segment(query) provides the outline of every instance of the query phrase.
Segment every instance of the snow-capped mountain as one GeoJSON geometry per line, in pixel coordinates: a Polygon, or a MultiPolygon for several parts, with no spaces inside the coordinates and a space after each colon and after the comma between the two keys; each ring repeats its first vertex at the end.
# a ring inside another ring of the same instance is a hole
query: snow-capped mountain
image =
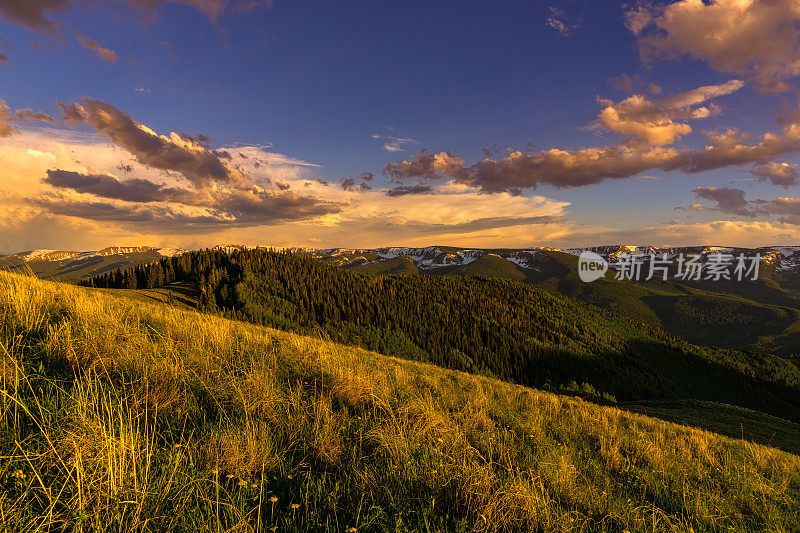
{"type": "MultiPolygon", "coordinates": [[[[626,255],[637,255],[645,260],[650,257],[674,259],[680,254],[699,254],[706,260],[715,254],[729,254],[735,256],[743,252],[748,258],[760,254],[763,265],[772,265],[778,273],[800,273],[800,246],[781,246],[750,249],[733,247],[707,246],[665,247],[641,245],[604,245],[594,247],[561,249],[544,247],[534,247],[522,249],[487,249],[432,246],[424,247],[386,247],[366,249],[350,248],[287,248],[291,252],[308,254],[329,264],[349,268],[405,257],[423,272],[467,266],[485,256],[496,256],[512,263],[521,269],[536,272],[542,271],[558,263],[551,253],[557,252],[578,256],[589,249],[602,257],[615,269],[626,255]]],[[[43,277],[68,278],[76,279],[180,254],[188,250],[172,248],[110,246],[99,250],[81,251],[42,249],[27,251],[0,257],[0,268],[9,269],[26,268],[43,277]]],[[[229,253],[241,250],[259,248],[233,244],[221,244],[211,248],[229,253]]]]}
{"type": "Polygon", "coordinates": [[[166,257],[177,255],[187,251],[179,248],[159,248],[144,246],[133,247],[127,246],[111,246],[99,250],[83,251],[74,251],[43,249],[32,250],[0,257],[0,269],[31,271],[42,278],[76,279],[100,274],[108,271],[153,261],[166,257]]]}

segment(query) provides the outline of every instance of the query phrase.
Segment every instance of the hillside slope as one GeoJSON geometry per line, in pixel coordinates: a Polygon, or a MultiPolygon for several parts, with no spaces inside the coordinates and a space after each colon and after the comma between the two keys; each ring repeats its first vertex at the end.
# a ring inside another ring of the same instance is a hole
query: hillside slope
{"type": "Polygon", "coordinates": [[[184,531],[201,529],[282,530],[473,530],[622,531],[789,530],[800,521],[800,458],[784,452],[486,378],[446,370],[153,303],[140,302],[0,272],[0,347],[3,385],[0,439],[3,520],[10,529],[91,529],[184,531]]]}
{"type": "Polygon", "coordinates": [[[251,249],[230,254],[211,250],[188,254],[93,280],[96,286],[128,287],[161,286],[173,280],[198,284],[201,309],[297,333],[328,336],[332,340],[386,354],[490,376],[529,386],[579,390],[607,400],[692,399],[732,404],[800,422],[800,370],[789,360],[771,355],[694,346],[656,328],[644,326],[576,300],[509,280],[463,276],[372,275],[337,269],[300,254],[251,249]]]}
{"type": "Polygon", "coordinates": [[[645,255],[666,253],[672,257],[678,253],[708,255],[720,250],[734,254],[743,253],[749,257],[759,253],[763,257],[757,281],[681,281],[672,276],[669,282],[614,280],[614,272],[609,272],[605,279],[591,283],[580,282],[577,273],[578,255],[583,249],[564,250],[542,249],[472,249],[433,246],[424,248],[383,248],[371,250],[307,250],[303,252],[323,262],[366,272],[395,273],[389,268],[398,256],[412,259],[422,275],[473,275],[525,280],[533,285],[580,299],[653,326],[661,327],[695,344],[763,351],[785,356],[800,352],[800,249],[793,247],[734,249],[701,246],[672,248],[601,246],[591,249],[613,263],[620,253],[636,249],[645,255]]]}

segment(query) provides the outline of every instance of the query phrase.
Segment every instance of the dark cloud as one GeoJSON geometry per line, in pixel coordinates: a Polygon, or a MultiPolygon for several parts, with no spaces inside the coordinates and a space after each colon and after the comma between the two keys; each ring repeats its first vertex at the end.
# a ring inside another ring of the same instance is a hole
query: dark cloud
{"type": "Polygon", "coordinates": [[[179,173],[197,187],[206,187],[212,182],[234,183],[242,181],[242,175],[228,167],[222,160],[231,158],[229,152],[213,151],[202,145],[176,135],[183,143],[179,142],[175,139],[157,135],[114,106],[105,102],[84,97],[82,103],[60,104],[64,118],[68,123],[85,122],[129,152],[142,164],[159,169],[175,171],[179,173]]]}
{"type": "MultiPolygon", "coordinates": [[[[735,129],[719,132],[707,132],[707,145],[702,149],[682,149],[650,145],[644,142],[628,140],[611,146],[570,150],[556,148],[533,153],[510,151],[505,157],[497,158],[488,157],[469,166],[465,166],[463,161],[449,152],[432,153],[423,151],[408,160],[388,163],[383,170],[384,174],[396,181],[409,180],[433,180],[445,178],[488,192],[508,192],[546,184],[558,188],[579,187],[595,184],[607,179],[629,178],[648,170],[659,169],[666,171],[677,170],[690,174],[733,166],[768,163],[779,157],[800,152],[800,121],[792,122],[793,115],[786,115],[781,132],[764,134],[756,143],[750,143],[748,137],[735,129]]],[[[684,97],[697,96],[690,93],[680,95],[684,97]]]]}
{"type": "Polygon", "coordinates": [[[98,42],[86,36],[82,31],[76,32],[76,37],[79,43],[82,47],[95,53],[103,60],[110,63],[117,63],[119,59],[118,54],[109,48],[103,46],[98,42]]]}
{"type": "MultiPolygon", "coordinates": [[[[370,172],[364,172],[356,176],[344,178],[340,178],[339,182],[342,189],[348,191],[352,191],[365,192],[373,188],[366,182],[371,182],[374,178],[374,174],[370,172]],[[360,179],[361,183],[357,184],[360,179]]],[[[325,180],[318,179],[318,181],[324,185],[328,185],[325,180]]]]}
{"type": "Polygon", "coordinates": [[[52,20],[47,17],[54,13],[67,10],[72,7],[70,0],[0,0],[0,17],[5,22],[11,22],[22,26],[34,31],[54,35],[60,32],[61,24],[52,20]]]}
{"type": "Polygon", "coordinates": [[[386,194],[391,197],[397,197],[407,195],[432,194],[433,189],[430,185],[416,184],[409,186],[398,186],[386,191],[386,194]]]}
{"type": "MultiPolygon", "coordinates": [[[[191,135],[183,132],[179,134],[183,139],[195,144],[210,148],[211,139],[209,135],[203,134],[199,134],[191,135]]],[[[238,154],[242,159],[247,157],[240,153],[238,154]]],[[[226,158],[231,159],[230,154],[226,154],[229,156],[226,158]]]]}
{"type": "Polygon", "coordinates": [[[773,162],[766,164],[757,166],[751,169],[751,174],[759,178],[759,182],[768,180],[774,184],[787,188],[791,186],[796,185],[799,177],[798,170],[798,164],[782,163],[773,162]]]}
{"type": "MultiPolygon", "coordinates": [[[[699,187],[693,191],[698,198],[714,201],[716,205],[712,209],[725,213],[749,217],[775,217],[780,222],[785,224],[800,225],[800,198],[786,197],[780,197],[770,200],[757,199],[750,201],[746,200],[744,191],[740,189],[721,187],[699,187]]],[[[689,207],[699,210],[703,210],[703,206],[695,205],[689,207]]]]}
{"type": "Polygon", "coordinates": [[[195,231],[209,231],[226,229],[233,226],[216,217],[207,215],[188,215],[167,207],[147,205],[119,205],[115,203],[98,201],[77,201],[58,196],[45,196],[31,198],[28,202],[44,209],[53,214],[102,222],[121,223],[141,229],[156,229],[165,233],[181,233],[195,231]]]}
{"type": "MultiPolygon", "coordinates": [[[[277,192],[254,187],[238,189],[192,190],[169,187],[138,178],[121,180],[106,174],[85,174],[57,169],[48,170],[43,182],[60,189],[70,189],[81,194],[90,194],[107,199],[136,203],[173,203],[208,210],[208,216],[226,227],[268,224],[279,222],[304,220],[340,211],[338,204],[285,191],[277,192]]],[[[155,217],[159,213],[164,222],[173,221],[165,212],[155,208],[148,210],[132,210],[128,208],[121,209],[126,215],[117,221],[127,222],[129,213],[149,213],[155,217]]],[[[58,197],[58,214],[65,214],[71,203],[77,203],[80,210],[87,202],[58,197]]],[[[104,210],[102,216],[110,217],[114,210],[104,210]]],[[[52,201],[52,196],[44,202],[52,201]]]]}
{"type": "Polygon", "coordinates": [[[487,158],[469,167],[465,167],[462,160],[447,152],[437,154],[422,153],[407,161],[387,164],[383,173],[396,180],[411,179],[433,180],[446,177],[486,192],[501,192],[526,188],[534,188],[540,184],[548,184],[558,188],[583,186],[598,183],[607,178],[626,178],[640,173],[645,170],[674,163],[677,152],[673,149],[635,145],[620,145],[571,151],[554,149],[532,154],[515,151],[500,159],[487,158]]]}
{"type": "Polygon", "coordinates": [[[104,174],[83,174],[76,172],[57,169],[47,171],[47,176],[41,181],[58,188],[67,188],[82,193],[88,193],[105,198],[144,203],[163,201],[179,201],[183,203],[191,203],[196,194],[182,189],[170,188],[156,184],[148,180],[135,178],[121,181],[112,176],[104,174]]]}
{"type": "Polygon", "coordinates": [[[756,200],[752,202],[753,210],[758,214],[776,216],[779,222],[794,225],[800,225],[800,198],[784,197],[779,197],[772,200],[756,200]]]}
{"type": "Polygon", "coordinates": [[[716,202],[714,209],[727,213],[750,217],[754,214],[748,208],[748,203],[745,199],[744,191],[740,189],[725,187],[699,187],[693,190],[696,197],[716,202]]]}

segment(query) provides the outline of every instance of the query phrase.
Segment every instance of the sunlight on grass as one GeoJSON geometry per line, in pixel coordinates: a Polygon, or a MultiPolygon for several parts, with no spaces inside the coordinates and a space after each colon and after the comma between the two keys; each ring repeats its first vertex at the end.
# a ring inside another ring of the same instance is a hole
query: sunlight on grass
{"type": "Polygon", "coordinates": [[[0,432],[0,521],[14,532],[57,529],[91,530],[250,531],[328,529],[338,531],[398,530],[615,531],[790,530],[800,522],[800,457],[778,450],[523,387],[153,303],[142,302],[0,272],[0,374],[2,381],[0,432]]]}

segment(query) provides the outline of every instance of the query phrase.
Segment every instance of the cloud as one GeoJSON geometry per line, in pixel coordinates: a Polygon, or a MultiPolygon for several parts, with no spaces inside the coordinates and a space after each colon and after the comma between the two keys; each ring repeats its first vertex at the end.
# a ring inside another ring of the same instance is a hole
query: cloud
{"type": "MultiPolygon", "coordinates": [[[[751,143],[748,136],[735,129],[706,132],[707,144],[703,149],[682,149],[652,145],[638,139],[627,139],[618,144],[601,147],[570,150],[554,148],[534,153],[511,150],[502,158],[488,157],[466,167],[463,160],[446,151],[437,154],[423,151],[406,160],[386,163],[383,173],[394,180],[433,180],[448,178],[460,183],[489,193],[505,191],[519,193],[522,189],[531,188],[544,184],[559,188],[581,187],[596,184],[608,179],[629,178],[655,168],[668,171],[678,170],[688,174],[755,163],[766,163],[782,156],[800,152],[800,117],[796,111],[778,118],[783,127],[778,133],[765,133],[756,143],[751,143]]],[[[680,95],[678,102],[695,102],[708,92],[695,93],[691,92],[680,95]]],[[[685,108],[687,113],[695,113],[699,108],[685,108]]]]}
{"type": "MultiPolygon", "coordinates": [[[[359,175],[345,178],[340,178],[339,181],[341,188],[346,191],[353,192],[353,191],[360,192],[365,192],[370,190],[373,188],[367,183],[374,180],[374,174],[370,172],[364,172],[359,175]],[[361,183],[357,185],[357,184],[360,179],[361,183]]],[[[327,184],[323,179],[320,183],[327,185],[327,184]]]]}
{"type": "Polygon", "coordinates": [[[11,22],[22,26],[33,31],[54,35],[60,32],[61,24],[51,20],[47,16],[54,13],[71,9],[71,0],[0,0],[0,16],[4,22],[11,22]]]}
{"type": "MultiPolygon", "coordinates": [[[[763,217],[775,217],[780,224],[800,225],[800,198],[788,197],[779,197],[770,200],[758,199],[749,201],[745,199],[744,190],[725,187],[698,187],[693,191],[696,197],[714,201],[716,205],[710,209],[725,213],[745,216],[750,218],[763,217]]],[[[704,210],[704,206],[696,210],[704,210]]]]}
{"type": "Polygon", "coordinates": [[[390,152],[394,152],[403,151],[403,146],[407,144],[417,144],[417,140],[410,138],[406,138],[389,135],[373,134],[372,133],[371,138],[385,141],[383,148],[390,152]]]}
{"type": "Polygon", "coordinates": [[[759,182],[768,180],[774,184],[787,188],[796,184],[799,176],[798,171],[798,164],[782,163],[773,162],[766,164],[757,166],[751,169],[751,174],[759,178],[759,182]]]}
{"type": "Polygon", "coordinates": [[[432,186],[420,184],[415,184],[410,186],[398,186],[386,191],[386,194],[391,197],[395,197],[409,195],[432,194],[433,190],[432,186]]]}
{"type": "Polygon", "coordinates": [[[118,54],[109,48],[103,46],[98,42],[87,37],[82,31],[76,32],[76,37],[80,45],[84,48],[94,52],[103,60],[110,63],[117,63],[119,59],[118,54]]]}
{"type": "Polygon", "coordinates": [[[109,174],[86,174],[58,169],[47,169],[47,175],[42,182],[57,188],[71,189],[80,193],[86,193],[105,198],[134,202],[181,201],[189,204],[196,195],[184,189],[166,187],[145,179],[134,178],[121,181],[109,174]]]}
{"type": "Polygon", "coordinates": [[[563,37],[569,36],[574,30],[578,28],[578,25],[569,23],[567,15],[564,10],[552,6],[549,7],[550,15],[545,20],[546,25],[554,29],[563,37]]]}
{"type": "Polygon", "coordinates": [[[638,145],[620,145],[574,150],[551,149],[532,154],[528,154],[516,150],[499,159],[486,158],[466,168],[463,161],[446,151],[436,154],[422,152],[409,160],[387,164],[383,170],[386,175],[396,180],[410,179],[434,180],[446,176],[462,184],[479,189],[484,192],[499,192],[508,191],[517,193],[524,188],[534,188],[541,184],[547,184],[557,188],[579,187],[598,183],[608,178],[627,178],[652,168],[660,168],[673,164],[679,154],[675,149],[638,145]]]}
{"type": "Polygon", "coordinates": [[[691,126],[675,120],[682,119],[701,119],[716,115],[721,111],[714,103],[707,106],[700,105],[714,98],[732,93],[742,88],[745,84],[739,80],[731,80],[723,84],[705,86],[681,93],[653,100],[637,94],[617,103],[610,100],[601,99],[600,103],[604,106],[593,127],[602,127],[610,131],[638,138],[652,145],[662,146],[669,144],[692,132],[691,126]]]}
{"type": "Polygon", "coordinates": [[[0,53],[0,64],[5,63],[10,63],[11,61],[11,57],[4,53],[0,53]]]}
{"type": "Polygon", "coordinates": [[[631,76],[627,74],[621,74],[621,75],[608,79],[613,89],[619,91],[629,94],[637,92],[645,92],[656,95],[662,93],[662,88],[656,84],[646,82],[641,76],[637,75],[631,76]]]}
{"type": "Polygon", "coordinates": [[[227,152],[211,150],[194,140],[172,132],[169,137],[157,134],[149,128],[133,120],[131,116],[108,103],[84,97],[82,103],[60,104],[64,118],[68,122],[84,122],[92,126],[100,133],[110,138],[114,143],[131,153],[140,163],[160,169],[177,172],[197,187],[206,187],[212,182],[234,183],[243,181],[242,173],[229,167],[224,160],[230,157],[227,152]]]}
{"type": "Polygon", "coordinates": [[[646,62],[675,59],[685,56],[707,62],[712,69],[745,77],[764,91],[785,91],[789,89],[788,80],[800,75],[800,4],[795,0],[681,0],[667,5],[642,4],[626,13],[627,27],[637,36],[641,57],[646,62]]]}
{"type": "MultiPolygon", "coordinates": [[[[315,174],[317,166],[258,146],[225,146],[247,177],[244,185],[213,182],[206,187],[196,188],[174,172],[167,173],[124,156],[106,137],[95,132],[66,130],[49,127],[21,129],[17,136],[0,140],[0,168],[4,169],[0,195],[5,191],[10,195],[0,199],[0,247],[8,252],[36,247],[91,249],[117,243],[157,246],[198,247],[226,242],[283,246],[384,246],[388,244],[419,246],[434,242],[456,246],[487,246],[520,247],[549,242],[568,233],[575,224],[565,220],[568,203],[539,196],[514,196],[506,192],[488,196],[458,183],[429,184],[432,194],[389,196],[386,188],[348,191],[322,183],[315,174]],[[288,191],[279,190],[277,183],[289,185],[288,191]],[[53,232],[41,232],[42,227],[53,228],[53,232]]],[[[374,184],[376,178],[359,174],[357,182],[374,184]]]]}
{"type": "Polygon", "coordinates": [[[56,121],[49,115],[47,113],[34,111],[30,108],[24,108],[22,109],[15,110],[14,115],[14,119],[21,122],[37,121],[40,122],[52,123],[56,121]]]}
{"type": "Polygon", "coordinates": [[[11,118],[10,109],[7,105],[5,101],[0,100],[0,138],[5,137],[11,136],[18,131],[16,127],[11,123],[11,118]]]}
{"type": "Polygon", "coordinates": [[[698,187],[692,191],[696,197],[713,201],[716,203],[715,209],[722,212],[752,217],[753,213],[748,208],[748,203],[744,197],[744,190],[726,187],[698,187]]]}

